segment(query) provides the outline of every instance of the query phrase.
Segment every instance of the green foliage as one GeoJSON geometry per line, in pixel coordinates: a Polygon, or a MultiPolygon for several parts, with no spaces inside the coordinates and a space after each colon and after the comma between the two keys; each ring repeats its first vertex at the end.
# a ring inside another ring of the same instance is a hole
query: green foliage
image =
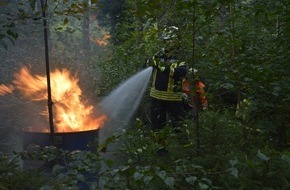
{"type": "Polygon", "coordinates": [[[96,189],[97,183],[98,173],[101,167],[99,154],[88,151],[79,151],[69,152],[65,150],[58,149],[52,146],[50,147],[37,147],[32,151],[26,152],[21,152],[14,156],[10,161],[8,157],[1,156],[1,165],[3,169],[1,171],[1,189],[76,189],[83,188],[92,189],[96,189]],[[20,155],[23,162],[23,170],[20,164],[20,155]]]}
{"type": "Polygon", "coordinates": [[[229,176],[221,175],[221,180],[227,189],[266,189],[264,188],[271,189],[289,189],[289,169],[288,171],[289,165],[289,157],[282,153],[272,152],[268,152],[267,151],[268,155],[266,155],[259,150],[255,153],[255,152],[245,159],[241,158],[236,161],[234,167],[237,171],[238,175],[236,176],[229,176]]]}
{"type": "Polygon", "coordinates": [[[127,188],[134,189],[164,189],[187,188],[192,188],[194,187],[202,189],[209,189],[212,185],[211,180],[207,178],[206,173],[203,167],[195,164],[187,159],[187,156],[178,158],[175,148],[179,149],[183,146],[176,142],[177,137],[169,127],[157,133],[153,132],[146,127],[141,125],[137,125],[139,126],[138,130],[129,130],[122,138],[122,148],[119,150],[121,155],[126,155],[127,161],[115,169],[105,171],[100,179],[100,186],[106,189],[114,188],[121,189],[127,188]],[[156,154],[156,152],[160,147],[156,140],[164,138],[165,136],[169,136],[165,143],[170,152],[166,157],[161,157],[156,154]]]}
{"type": "MultiPolygon", "coordinates": [[[[144,0],[114,1],[109,9],[102,7],[103,16],[114,20],[109,22],[103,18],[101,23],[106,30],[110,30],[111,44],[108,49],[97,46],[91,47],[89,51],[103,56],[100,60],[95,57],[89,58],[85,52],[82,44],[84,28],[80,20],[86,12],[88,6],[87,2],[61,1],[54,0],[46,10],[53,13],[51,27],[57,30],[52,35],[54,47],[52,51],[58,67],[62,67],[64,62],[74,63],[78,60],[87,59],[86,69],[94,68],[93,82],[96,86],[95,93],[104,96],[120,83],[141,69],[145,61],[161,48],[163,44],[157,39],[165,25],[174,25],[179,27],[181,31],[182,54],[189,67],[193,67],[200,71],[198,75],[205,79],[209,108],[199,113],[199,131],[197,131],[197,122],[191,118],[185,121],[181,132],[176,134],[169,125],[163,130],[156,132],[150,131],[147,112],[139,114],[139,122],[123,135],[110,137],[98,149],[104,153],[109,145],[117,140],[122,143],[119,153],[126,161],[115,168],[111,160],[102,160],[98,152],[81,151],[72,153],[51,147],[47,147],[28,154],[23,152],[21,156],[29,156],[29,159],[42,160],[50,164],[51,174],[36,170],[31,173],[21,170],[17,156],[13,159],[1,155],[0,189],[19,189],[23,188],[38,189],[49,189],[78,188],[80,182],[90,185],[92,189],[96,189],[96,182],[87,179],[88,172],[95,177],[100,177],[99,186],[105,189],[289,189],[290,177],[289,130],[290,85],[289,46],[290,42],[289,27],[289,0],[270,1],[248,0],[239,1],[225,0],[206,1],[202,0],[193,0],[173,1],[169,0],[155,1],[144,0]],[[160,156],[156,152],[165,147],[169,151],[165,156],[160,156]],[[99,174],[101,163],[106,163],[109,168],[99,174]],[[70,56],[63,56],[66,51],[72,52],[70,56]],[[223,95],[229,92],[229,99],[223,95]],[[101,77],[103,82],[96,82],[101,77]]],[[[38,21],[41,17],[34,0],[19,5],[17,13],[13,15],[11,3],[0,3],[1,8],[1,20],[0,43],[7,48],[7,42],[12,43],[20,37],[16,23],[29,20],[38,21]]],[[[96,36],[103,36],[97,25],[92,33],[96,36]]],[[[97,12],[96,6],[99,1],[92,1],[91,11],[97,12]]],[[[142,107],[147,109],[149,102],[144,101],[142,107]]],[[[102,6],[109,5],[103,2],[102,6]]]]}
{"type": "MultiPolygon", "coordinates": [[[[52,147],[37,148],[33,151],[20,153],[25,164],[32,160],[41,161],[46,164],[31,171],[21,170],[18,157],[11,159],[2,155],[1,160],[1,187],[9,189],[24,187],[32,189],[41,189],[64,188],[78,189],[82,185],[86,185],[90,189],[216,189],[285,189],[289,188],[290,155],[289,151],[279,152],[272,149],[264,144],[264,148],[260,149],[253,148],[248,153],[244,152],[241,134],[241,125],[238,119],[230,119],[230,113],[214,112],[206,111],[201,113],[201,148],[200,155],[197,155],[195,125],[190,121],[177,133],[169,126],[159,132],[154,132],[139,120],[136,124],[132,124],[132,129],[117,137],[109,138],[103,146],[105,147],[119,139],[120,149],[115,153],[116,157],[126,157],[125,161],[119,165],[113,167],[112,161],[103,159],[98,152],[78,151],[70,152],[52,147]],[[160,146],[165,146],[168,151],[165,155],[156,154],[160,146]],[[100,172],[101,163],[106,163],[108,167],[100,172]],[[164,143],[160,145],[160,139],[165,139],[164,143]]],[[[254,138],[250,145],[255,148],[261,144],[254,138]]],[[[256,137],[255,133],[248,136],[256,137]]]]}
{"type": "MultiPolygon", "coordinates": [[[[34,183],[35,187],[39,185],[40,184],[45,182],[45,178],[41,177],[39,172],[37,171],[29,171],[31,172],[26,171],[22,171],[21,168],[19,156],[14,156],[11,158],[1,153],[0,163],[1,167],[0,176],[1,176],[0,183],[0,189],[6,190],[22,189],[22,188],[26,189],[30,188],[30,185],[34,183]]],[[[36,188],[32,188],[30,189],[34,189],[36,188]]]]}
{"type": "MultiPolygon", "coordinates": [[[[133,129],[124,134],[122,147],[119,154],[125,156],[127,161],[118,167],[110,170],[105,171],[100,179],[100,185],[105,189],[109,189],[113,188],[122,189],[128,188],[133,189],[217,189],[285,189],[289,188],[289,152],[279,152],[266,148],[262,150],[252,148],[250,152],[245,153],[243,148],[244,144],[241,137],[242,130],[241,125],[238,120],[230,120],[230,114],[218,113],[205,113],[202,113],[202,122],[201,155],[196,156],[196,146],[195,142],[196,138],[194,125],[185,127],[181,133],[175,134],[173,130],[169,127],[156,133],[151,131],[147,126],[137,124],[138,129],[133,129]],[[169,152],[164,156],[159,156],[156,152],[160,146],[158,139],[163,139],[167,137],[164,144],[169,152]]],[[[255,147],[261,144],[254,138],[250,145],[255,147]]]]}

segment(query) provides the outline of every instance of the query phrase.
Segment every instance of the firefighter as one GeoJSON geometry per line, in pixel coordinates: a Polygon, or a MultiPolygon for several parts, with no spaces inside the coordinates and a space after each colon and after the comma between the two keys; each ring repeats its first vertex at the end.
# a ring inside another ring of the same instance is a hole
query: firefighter
{"type": "Polygon", "coordinates": [[[150,91],[151,103],[151,118],[152,126],[153,130],[157,130],[161,129],[169,122],[166,122],[170,119],[175,130],[178,131],[182,125],[182,121],[185,117],[185,112],[182,99],[182,81],[186,76],[186,65],[184,61],[180,60],[178,56],[180,53],[180,41],[178,37],[178,31],[179,29],[175,26],[172,26],[165,28],[160,38],[164,41],[164,47],[151,58],[147,60],[146,65],[149,66],[153,66],[152,77],[152,83],[150,91]]]}
{"type": "MultiPolygon", "coordinates": [[[[205,84],[200,80],[199,81],[197,76],[195,80],[193,80],[189,81],[188,78],[190,77],[187,77],[183,79],[182,84],[182,90],[183,94],[182,94],[184,106],[186,112],[190,118],[195,118],[196,112],[199,108],[203,110],[207,109],[208,105],[208,100],[207,102],[206,94],[204,88],[205,88],[205,84]],[[195,83],[195,85],[192,90],[191,86],[190,88],[190,83],[195,83]]],[[[195,77],[197,74],[197,70],[195,69],[189,69],[189,74],[187,75],[191,75],[193,71],[195,77]]]]}

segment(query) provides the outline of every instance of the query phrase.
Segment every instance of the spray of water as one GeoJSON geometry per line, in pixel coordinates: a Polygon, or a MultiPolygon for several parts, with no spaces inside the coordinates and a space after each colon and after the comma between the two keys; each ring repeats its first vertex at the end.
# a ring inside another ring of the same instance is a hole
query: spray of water
{"type": "Polygon", "coordinates": [[[106,97],[101,102],[101,106],[104,111],[109,117],[109,121],[106,126],[101,129],[100,134],[100,138],[105,138],[115,134],[127,127],[128,123],[132,117],[139,105],[141,101],[145,91],[151,75],[152,71],[152,67],[148,67],[134,75],[121,84],[106,97]]]}
{"type": "MultiPolygon", "coordinates": [[[[152,72],[152,66],[139,72],[133,76],[122,83],[105,98],[100,104],[104,112],[108,115],[109,119],[105,126],[100,128],[99,133],[99,144],[102,145],[108,138],[121,133],[128,125],[140,103],[144,94],[152,72]]],[[[111,143],[106,146],[106,153],[100,155],[105,159],[111,159],[114,163],[114,167],[117,167],[121,164],[127,159],[120,155],[115,154],[118,150],[120,146],[119,142],[111,143]]],[[[107,167],[103,164],[100,172],[104,171],[107,167]]]]}

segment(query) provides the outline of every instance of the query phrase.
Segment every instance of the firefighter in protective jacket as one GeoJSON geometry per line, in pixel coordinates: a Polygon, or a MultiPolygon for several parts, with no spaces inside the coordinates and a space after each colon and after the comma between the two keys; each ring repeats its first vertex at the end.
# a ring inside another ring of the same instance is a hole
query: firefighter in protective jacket
{"type": "MultiPolygon", "coordinates": [[[[208,102],[206,96],[205,90],[205,85],[201,80],[197,80],[198,77],[196,77],[195,81],[193,78],[190,82],[188,79],[188,77],[187,76],[184,80],[183,78],[182,84],[183,100],[186,112],[187,112],[189,117],[195,117],[197,109],[201,109],[203,110],[207,109],[208,105],[208,102]],[[192,89],[190,86],[190,83],[195,83],[195,87],[194,85],[192,89]]],[[[193,71],[194,75],[197,75],[197,70],[195,69],[189,69],[189,76],[193,71]]]]}
{"type": "Polygon", "coordinates": [[[152,85],[150,90],[151,104],[151,120],[153,129],[160,129],[164,127],[167,123],[167,119],[171,120],[174,128],[178,128],[181,127],[181,122],[185,117],[185,113],[182,98],[182,81],[186,76],[186,66],[185,62],[178,59],[178,54],[180,50],[180,43],[178,37],[178,28],[174,26],[170,26],[164,30],[161,37],[164,41],[164,47],[150,59],[146,63],[147,66],[153,66],[152,81],[152,85]]]}

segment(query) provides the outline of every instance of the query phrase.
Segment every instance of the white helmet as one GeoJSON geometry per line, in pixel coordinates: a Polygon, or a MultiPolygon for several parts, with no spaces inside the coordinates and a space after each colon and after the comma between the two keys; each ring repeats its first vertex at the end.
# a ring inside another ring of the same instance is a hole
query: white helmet
{"type": "Polygon", "coordinates": [[[178,37],[177,33],[179,29],[177,28],[179,27],[174,26],[170,26],[166,28],[165,28],[162,33],[161,38],[165,40],[174,39],[178,37]]]}

